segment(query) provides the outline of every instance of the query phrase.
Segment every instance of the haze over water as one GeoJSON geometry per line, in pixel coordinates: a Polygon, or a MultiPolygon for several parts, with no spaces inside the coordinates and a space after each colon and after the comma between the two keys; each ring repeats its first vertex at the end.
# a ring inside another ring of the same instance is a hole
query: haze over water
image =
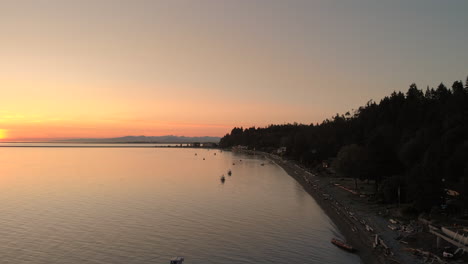
{"type": "Polygon", "coordinates": [[[133,148],[0,148],[0,180],[0,255],[4,263],[167,263],[172,256],[181,255],[186,257],[186,263],[359,263],[359,258],[335,247],[330,242],[331,237],[340,236],[335,227],[313,199],[289,176],[278,166],[260,158],[216,150],[194,149],[133,148]],[[226,182],[222,185],[219,177],[226,174],[226,182]],[[232,176],[227,176],[227,169],[232,169],[232,176]]]}

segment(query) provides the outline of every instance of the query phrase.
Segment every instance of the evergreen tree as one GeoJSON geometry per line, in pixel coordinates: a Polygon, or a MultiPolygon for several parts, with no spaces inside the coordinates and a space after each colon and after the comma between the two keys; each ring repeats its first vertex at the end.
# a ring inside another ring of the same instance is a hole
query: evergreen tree
{"type": "Polygon", "coordinates": [[[465,90],[468,94],[468,76],[467,76],[465,84],[465,90]]]}
{"type": "Polygon", "coordinates": [[[450,90],[442,83],[435,89],[427,87],[424,93],[415,84],[411,84],[406,94],[395,92],[384,98],[378,103],[370,101],[365,105],[344,115],[337,114],[321,123],[307,125],[297,124],[272,125],[262,128],[233,128],[231,132],[221,139],[220,146],[225,148],[237,145],[245,145],[252,149],[272,152],[281,147],[286,147],[286,156],[312,168],[321,166],[322,161],[337,157],[334,163],[339,171],[354,178],[375,180],[376,187],[386,202],[396,202],[394,192],[395,186],[401,187],[405,195],[404,200],[411,202],[420,210],[428,211],[432,207],[441,203],[440,197],[444,192],[444,188],[453,189],[461,193],[460,201],[468,201],[468,112],[468,76],[465,85],[460,81],[455,81],[450,90]],[[380,189],[380,183],[386,184],[380,189]]]}

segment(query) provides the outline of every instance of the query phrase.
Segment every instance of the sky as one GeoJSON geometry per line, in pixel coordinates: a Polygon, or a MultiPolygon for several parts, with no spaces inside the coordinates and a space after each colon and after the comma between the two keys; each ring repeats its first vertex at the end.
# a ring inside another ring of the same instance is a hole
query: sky
{"type": "Polygon", "coordinates": [[[0,0],[0,140],[6,141],[146,135],[223,136],[235,126],[249,127],[298,122],[307,124],[320,122],[329,117],[355,109],[371,100],[377,101],[394,91],[405,91],[413,81],[421,88],[434,87],[443,82],[449,86],[456,80],[465,80],[468,73],[468,0],[398,0],[386,1],[364,0],[287,0],[170,0],[166,1],[124,0],[0,0]]]}

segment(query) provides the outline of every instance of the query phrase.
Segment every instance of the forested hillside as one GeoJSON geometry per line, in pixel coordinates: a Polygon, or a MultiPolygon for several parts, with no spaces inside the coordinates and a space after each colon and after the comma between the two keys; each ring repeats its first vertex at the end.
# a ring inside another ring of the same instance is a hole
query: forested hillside
{"type": "Polygon", "coordinates": [[[286,157],[296,160],[308,167],[314,167],[326,160],[334,157],[334,165],[339,171],[352,177],[375,180],[381,197],[385,202],[396,202],[397,197],[395,189],[401,186],[402,202],[413,202],[417,210],[428,210],[435,205],[443,204],[449,200],[445,189],[457,190],[461,195],[456,199],[452,199],[454,210],[463,210],[461,204],[467,203],[468,185],[468,77],[464,86],[462,81],[455,81],[450,89],[441,83],[437,88],[418,89],[413,83],[406,93],[396,92],[382,99],[379,103],[371,101],[352,113],[339,114],[318,124],[292,124],[272,125],[262,128],[235,128],[221,139],[220,146],[225,148],[243,144],[253,150],[274,151],[280,147],[286,147],[286,157]]]}

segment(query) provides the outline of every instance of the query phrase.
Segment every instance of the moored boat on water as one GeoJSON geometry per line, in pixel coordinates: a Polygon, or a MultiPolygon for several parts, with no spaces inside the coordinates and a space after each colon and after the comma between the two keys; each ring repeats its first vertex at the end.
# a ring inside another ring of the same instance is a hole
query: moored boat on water
{"type": "Polygon", "coordinates": [[[355,250],[352,246],[338,239],[333,238],[331,241],[331,243],[341,248],[350,252],[354,252],[355,250]]]}

